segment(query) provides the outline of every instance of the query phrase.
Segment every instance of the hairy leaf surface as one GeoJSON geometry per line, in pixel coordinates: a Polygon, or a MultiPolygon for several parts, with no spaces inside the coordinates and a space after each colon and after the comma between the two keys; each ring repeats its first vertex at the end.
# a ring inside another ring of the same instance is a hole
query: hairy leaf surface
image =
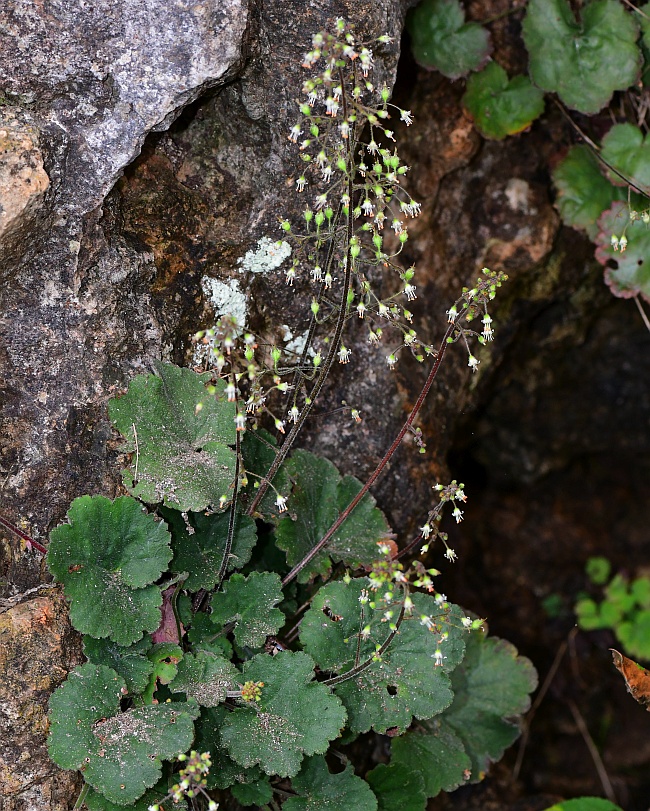
{"type": "Polygon", "coordinates": [[[400,763],[395,762],[389,765],[380,764],[371,771],[367,773],[366,778],[378,801],[378,811],[425,811],[427,798],[424,789],[424,778],[421,774],[400,763]]]}
{"type": "MultiPolygon", "coordinates": [[[[348,725],[353,732],[365,732],[372,728],[379,733],[394,727],[406,729],[414,718],[430,718],[449,706],[453,697],[448,674],[461,662],[465,646],[460,609],[449,604],[443,609],[430,595],[414,594],[412,598],[414,607],[412,616],[406,618],[380,661],[374,662],[360,674],[338,684],[333,688],[348,710],[348,725]],[[435,625],[435,631],[428,630],[421,622],[421,616],[431,617],[435,625]],[[440,667],[435,667],[435,656],[438,648],[444,658],[440,667]]],[[[384,617],[385,606],[378,603],[376,608],[359,601],[370,584],[366,578],[357,578],[346,584],[340,581],[326,585],[319,590],[302,622],[300,638],[305,649],[316,661],[322,670],[343,674],[373,657],[377,645],[381,645],[390,633],[384,617]]],[[[399,613],[400,604],[391,607],[394,620],[399,613]]]]}
{"type": "Polygon", "coordinates": [[[187,653],[178,665],[176,678],[170,683],[170,689],[173,693],[183,692],[189,697],[195,698],[200,705],[208,707],[214,707],[225,701],[227,690],[237,690],[240,679],[239,671],[231,662],[219,655],[205,651],[200,651],[195,655],[187,653]]]}
{"type": "Polygon", "coordinates": [[[292,779],[292,787],[299,795],[285,801],[282,808],[286,811],[351,811],[377,811],[377,800],[367,782],[355,775],[352,764],[348,763],[344,771],[337,774],[331,774],[323,757],[319,755],[306,759],[298,775],[292,779]]]}
{"type": "Polygon", "coordinates": [[[71,600],[70,614],[73,625],[81,632],[97,638],[109,637],[121,645],[127,646],[141,638],[145,631],[155,631],[160,621],[161,593],[157,586],[149,584],[156,580],[166,568],[171,557],[170,538],[166,525],[143,512],[142,505],[126,495],[112,501],[102,496],[83,496],[73,501],[67,515],[68,521],[51,532],[47,559],[49,568],[56,579],[64,584],[66,596],[71,600]]]}
{"type": "MultiPolygon", "coordinates": [[[[128,805],[129,811],[147,811],[151,805],[159,804],[164,800],[168,793],[168,782],[164,777],[157,785],[150,789],[132,805],[128,805]]],[[[85,803],[89,811],[124,811],[124,805],[118,804],[111,801],[91,788],[86,796],[85,803]]],[[[178,803],[174,803],[174,811],[187,811],[187,802],[183,799],[178,803]]]]}
{"type": "Polygon", "coordinates": [[[628,181],[646,194],[650,194],[650,141],[639,128],[630,123],[621,123],[613,126],[604,138],[602,144],[602,156],[605,161],[610,164],[623,175],[623,179],[611,171],[610,178],[614,184],[624,184],[628,181]]]}
{"type": "Polygon", "coordinates": [[[492,49],[488,31],[476,22],[465,23],[465,14],[459,0],[423,0],[408,17],[407,27],[411,37],[413,54],[417,62],[427,68],[435,68],[451,79],[456,79],[474,70],[479,70],[486,62],[492,49]]]}
{"type": "Polygon", "coordinates": [[[583,6],[578,22],[567,0],[529,0],[522,30],[525,43],[530,57],[529,68],[532,79],[543,90],[557,93],[566,105],[585,114],[594,114],[608,104],[615,90],[624,90],[637,81],[642,61],[641,52],[637,45],[638,27],[633,15],[629,14],[617,0],[593,0],[583,6]]]}
{"type": "Polygon", "coordinates": [[[528,127],[544,111],[544,94],[524,76],[516,76],[509,80],[506,71],[495,62],[491,62],[480,72],[470,76],[467,83],[467,90],[463,98],[463,104],[471,115],[480,133],[488,138],[498,140],[520,132],[528,127]]]}
{"type": "Polygon", "coordinates": [[[221,730],[224,721],[230,712],[223,706],[212,708],[202,708],[200,717],[196,723],[196,738],[193,747],[199,751],[210,751],[213,766],[207,778],[207,787],[224,789],[236,784],[244,784],[255,783],[265,778],[258,766],[245,768],[233,760],[222,743],[221,736],[221,730]]]}
{"type": "Polygon", "coordinates": [[[214,595],[211,602],[212,613],[211,620],[218,625],[223,626],[231,622],[235,622],[234,635],[237,644],[244,646],[257,647],[263,645],[267,636],[276,634],[285,622],[284,614],[275,606],[283,600],[280,576],[271,572],[253,572],[247,577],[235,573],[225,582],[222,590],[214,595]]]}
{"type": "Polygon", "coordinates": [[[66,682],[55,691],[50,700],[50,735],[48,743],[50,758],[62,768],[81,770],[87,783],[111,801],[121,805],[132,803],[161,778],[161,759],[172,758],[189,748],[193,738],[193,719],[199,715],[196,703],[179,704],[174,703],[136,707],[120,713],[120,700],[126,687],[124,680],[112,669],[87,663],[73,671],[66,682]]]}
{"type": "MultiPolygon", "coordinates": [[[[209,506],[218,507],[222,495],[230,497],[235,468],[235,454],[228,446],[235,443],[234,404],[209,394],[203,385],[210,375],[198,375],[192,371],[160,362],[156,367],[157,374],[139,375],[132,380],[126,394],[109,402],[109,417],[129,442],[128,449],[135,452],[137,466],[137,481],[135,468],[124,472],[124,485],[136,496],[148,502],[163,502],[167,506],[182,511],[200,511],[209,506]]],[[[224,383],[219,382],[216,393],[223,398],[224,383]]]]}
{"type": "Polygon", "coordinates": [[[268,775],[292,776],[298,773],[303,756],[326,752],[330,740],[337,738],[345,722],[346,714],[340,700],[325,687],[314,680],[314,661],[306,653],[285,651],[274,656],[258,655],[243,664],[242,681],[263,682],[262,695],[254,707],[241,706],[226,716],[221,732],[221,738],[232,758],[245,767],[259,765],[268,775]]]}
{"type": "MultiPolygon", "coordinates": [[[[334,465],[327,460],[305,451],[295,451],[284,467],[295,484],[288,503],[289,515],[280,521],[276,530],[277,546],[286,551],[288,564],[294,566],[314,547],[362,487],[362,483],[352,476],[341,477],[334,465]]],[[[375,507],[375,501],[370,495],[366,495],[322,551],[298,575],[299,582],[306,582],[317,574],[325,576],[331,571],[332,561],[341,561],[352,567],[371,564],[378,556],[377,543],[391,534],[383,513],[375,507]]]]}
{"type": "Polygon", "coordinates": [[[125,681],[130,694],[140,694],[146,689],[154,669],[154,663],[148,658],[147,654],[152,645],[150,637],[145,637],[129,647],[124,647],[108,639],[96,639],[86,635],[83,640],[84,655],[95,665],[102,665],[114,669],[125,681]]]}

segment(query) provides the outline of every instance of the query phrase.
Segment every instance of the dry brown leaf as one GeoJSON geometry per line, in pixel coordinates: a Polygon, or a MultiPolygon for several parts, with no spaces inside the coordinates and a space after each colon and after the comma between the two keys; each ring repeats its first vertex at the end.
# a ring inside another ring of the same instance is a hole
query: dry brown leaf
{"type": "Polygon", "coordinates": [[[634,661],[626,657],[614,649],[610,649],[612,653],[614,665],[622,675],[625,680],[627,688],[636,701],[645,706],[648,711],[650,711],[650,672],[634,661]]]}

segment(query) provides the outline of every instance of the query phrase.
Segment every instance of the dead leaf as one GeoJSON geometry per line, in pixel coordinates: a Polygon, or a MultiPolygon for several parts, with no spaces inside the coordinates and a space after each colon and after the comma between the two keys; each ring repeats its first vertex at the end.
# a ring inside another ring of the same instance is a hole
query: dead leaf
{"type": "Polygon", "coordinates": [[[650,672],[634,661],[624,656],[619,652],[611,648],[614,666],[619,670],[625,680],[627,688],[636,701],[645,706],[648,711],[650,711],[650,672]]]}

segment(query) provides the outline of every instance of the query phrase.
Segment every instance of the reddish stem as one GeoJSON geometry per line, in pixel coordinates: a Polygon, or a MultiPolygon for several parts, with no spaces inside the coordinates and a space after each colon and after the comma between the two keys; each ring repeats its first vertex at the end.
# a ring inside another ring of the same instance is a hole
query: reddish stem
{"type": "Polygon", "coordinates": [[[9,530],[24,540],[29,548],[34,548],[42,554],[47,554],[47,549],[13,524],[0,516],[0,525],[9,530]]]}
{"type": "Polygon", "coordinates": [[[300,571],[321,551],[367,493],[380,475],[396,451],[402,440],[414,421],[423,404],[437,374],[446,351],[449,339],[456,328],[456,323],[452,322],[448,327],[443,338],[435,361],[417,400],[407,419],[386,453],[357,495],[339,516],[322,538],[285,577],[282,582],[283,587],[293,580],[300,571]]]}

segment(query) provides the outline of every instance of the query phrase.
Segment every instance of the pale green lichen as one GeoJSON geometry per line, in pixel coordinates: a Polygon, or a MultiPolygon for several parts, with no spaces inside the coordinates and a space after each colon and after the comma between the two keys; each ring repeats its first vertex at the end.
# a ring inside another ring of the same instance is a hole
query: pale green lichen
{"type": "Polygon", "coordinates": [[[292,250],[290,245],[284,241],[274,241],[268,237],[262,237],[258,242],[256,249],[248,251],[238,262],[242,271],[249,271],[253,273],[264,273],[278,268],[291,254],[292,250]]]}

